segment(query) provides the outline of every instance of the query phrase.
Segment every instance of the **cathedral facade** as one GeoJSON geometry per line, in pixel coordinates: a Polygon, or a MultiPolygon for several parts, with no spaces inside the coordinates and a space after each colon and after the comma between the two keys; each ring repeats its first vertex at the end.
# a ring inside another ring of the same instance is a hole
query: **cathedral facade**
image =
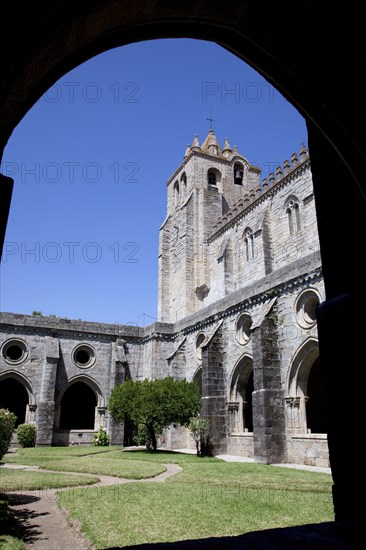
{"type": "MultiPolygon", "coordinates": [[[[197,136],[187,148],[182,162],[167,183],[167,215],[160,228],[159,247],[158,321],[144,328],[5,313],[1,313],[0,368],[0,407],[6,407],[18,414],[18,422],[37,423],[37,445],[64,445],[90,443],[101,425],[106,429],[113,444],[132,444],[129,427],[115,423],[108,413],[108,400],[113,387],[128,378],[139,380],[169,376],[197,382],[202,394],[202,415],[210,421],[209,440],[212,453],[244,456],[266,464],[286,462],[329,467],[326,419],[321,379],[315,309],[325,299],[310,162],[306,147],[302,147],[265,179],[261,179],[261,172],[225,140],[222,148],[211,128],[201,145],[197,136]]],[[[194,443],[187,429],[170,427],[161,437],[160,445],[168,449],[194,448],[194,443]]]]}

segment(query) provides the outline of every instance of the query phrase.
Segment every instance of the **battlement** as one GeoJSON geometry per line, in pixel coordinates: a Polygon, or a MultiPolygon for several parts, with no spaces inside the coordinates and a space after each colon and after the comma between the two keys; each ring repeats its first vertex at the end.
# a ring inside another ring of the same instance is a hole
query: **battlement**
{"type": "Polygon", "coordinates": [[[297,172],[309,159],[309,152],[303,144],[299,152],[299,156],[295,151],[291,156],[291,161],[285,160],[282,166],[280,164],[276,169],[276,171],[269,174],[269,177],[262,180],[261,184],[252,189],[242,198],[230,208],[224,214],[213,227],[213,234],[222,229],[228,223],[242,213],[255,202],[274,188],[285,182],[289,177],[293,177],[297,172]]]}

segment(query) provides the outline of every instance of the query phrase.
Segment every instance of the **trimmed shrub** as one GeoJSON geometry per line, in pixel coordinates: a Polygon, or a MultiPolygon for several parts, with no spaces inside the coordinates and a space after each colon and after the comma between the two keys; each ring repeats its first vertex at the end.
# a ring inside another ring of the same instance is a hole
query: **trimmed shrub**
{"type": "Polygon", "coordinates": [[[10,412],[6,409],[0,409],[0,461],[3,456],[7,451],[10,445],[17,418],[15,414],[10,412]]]}
{"type": "Polygon", "coordinates": [[[17,429],[17,439],[18,443],[24,447],[34,447],[36,443],[36,439],[37,431],[35,424],[20,424],[17,429]]]}

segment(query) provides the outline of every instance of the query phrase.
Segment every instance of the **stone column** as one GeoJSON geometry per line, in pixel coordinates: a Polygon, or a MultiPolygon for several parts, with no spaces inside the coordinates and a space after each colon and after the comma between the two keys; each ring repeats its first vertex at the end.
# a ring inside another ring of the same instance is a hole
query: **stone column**
{"type": "MultiPolygon", "coordinates": [[[[119,338],[116,342],[112,343],[112,358],[110,382],[110,394],[115,385],[124,383],[126,376],[126,371],[127,361],[124,348],[125,341],[119,338]]],[[[110,438],[110,443],[113,445],[123,445],[124,441],[124,424],[115,422],[108,412],[107,418],[105,419],[107,426],[107,432],[110,438]]],[[[108,409],[106,408],[105,412],[107,413],[108,409]]]]}
{"type": "Polygon", "coordinates": [[[223,345],[222,328],[220,327],[202,348],[202,416],[210,421],[209,431],[209,453],[214,455],[227,453],[226,416],[227,418],[226,402],[226,388],[223,358],[223,345]]]}
{"type": "Polygon", "coordinates": [[[44,363],[42,369],[42,375],[39,399],[37,410],[37,437],[36,446],[51,445],[52,441],[54,420],[55,406],[54,396],[55,394],[55,386],[57,367],[59,356],[59,342],[57,338],[45,337],[45,344],[46,350],[44,363]]]}
{"type": "Polygon", "coordinates": [[[253,408],[253,436],[255,461],[267,464],[285,462],[287,457],[286,442],[285,409],[284,393],[281,386],[280,367],[281,363],[278,345],[277,322],[274,312],[265,317],[260,325],[253,330],[252,339],[254,353],[253,357],[254,387],[252,404],[253,408]]]}

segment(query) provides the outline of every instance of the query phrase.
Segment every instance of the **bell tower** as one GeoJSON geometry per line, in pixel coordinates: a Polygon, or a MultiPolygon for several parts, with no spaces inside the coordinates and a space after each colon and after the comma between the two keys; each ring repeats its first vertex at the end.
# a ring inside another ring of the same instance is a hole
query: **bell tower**
{"type": "Polygon", "coordinates": [[[258,186],[260,181],[260,169],[252,165],[237,151],[236,147],[232,148],[227,137],[222,149],[212,128],[210,128],[208,135],[201,145],[196,134],[191,144],[187,146],[183,161],[167,182],[167,217],[160,228],[159,239],[159,274],[158,321],[173,323],[201,309],[205,298],[210,291],[210,279],[207,240],[213,231],[214,226],[219,218],[252,189],[258,186]]]}

